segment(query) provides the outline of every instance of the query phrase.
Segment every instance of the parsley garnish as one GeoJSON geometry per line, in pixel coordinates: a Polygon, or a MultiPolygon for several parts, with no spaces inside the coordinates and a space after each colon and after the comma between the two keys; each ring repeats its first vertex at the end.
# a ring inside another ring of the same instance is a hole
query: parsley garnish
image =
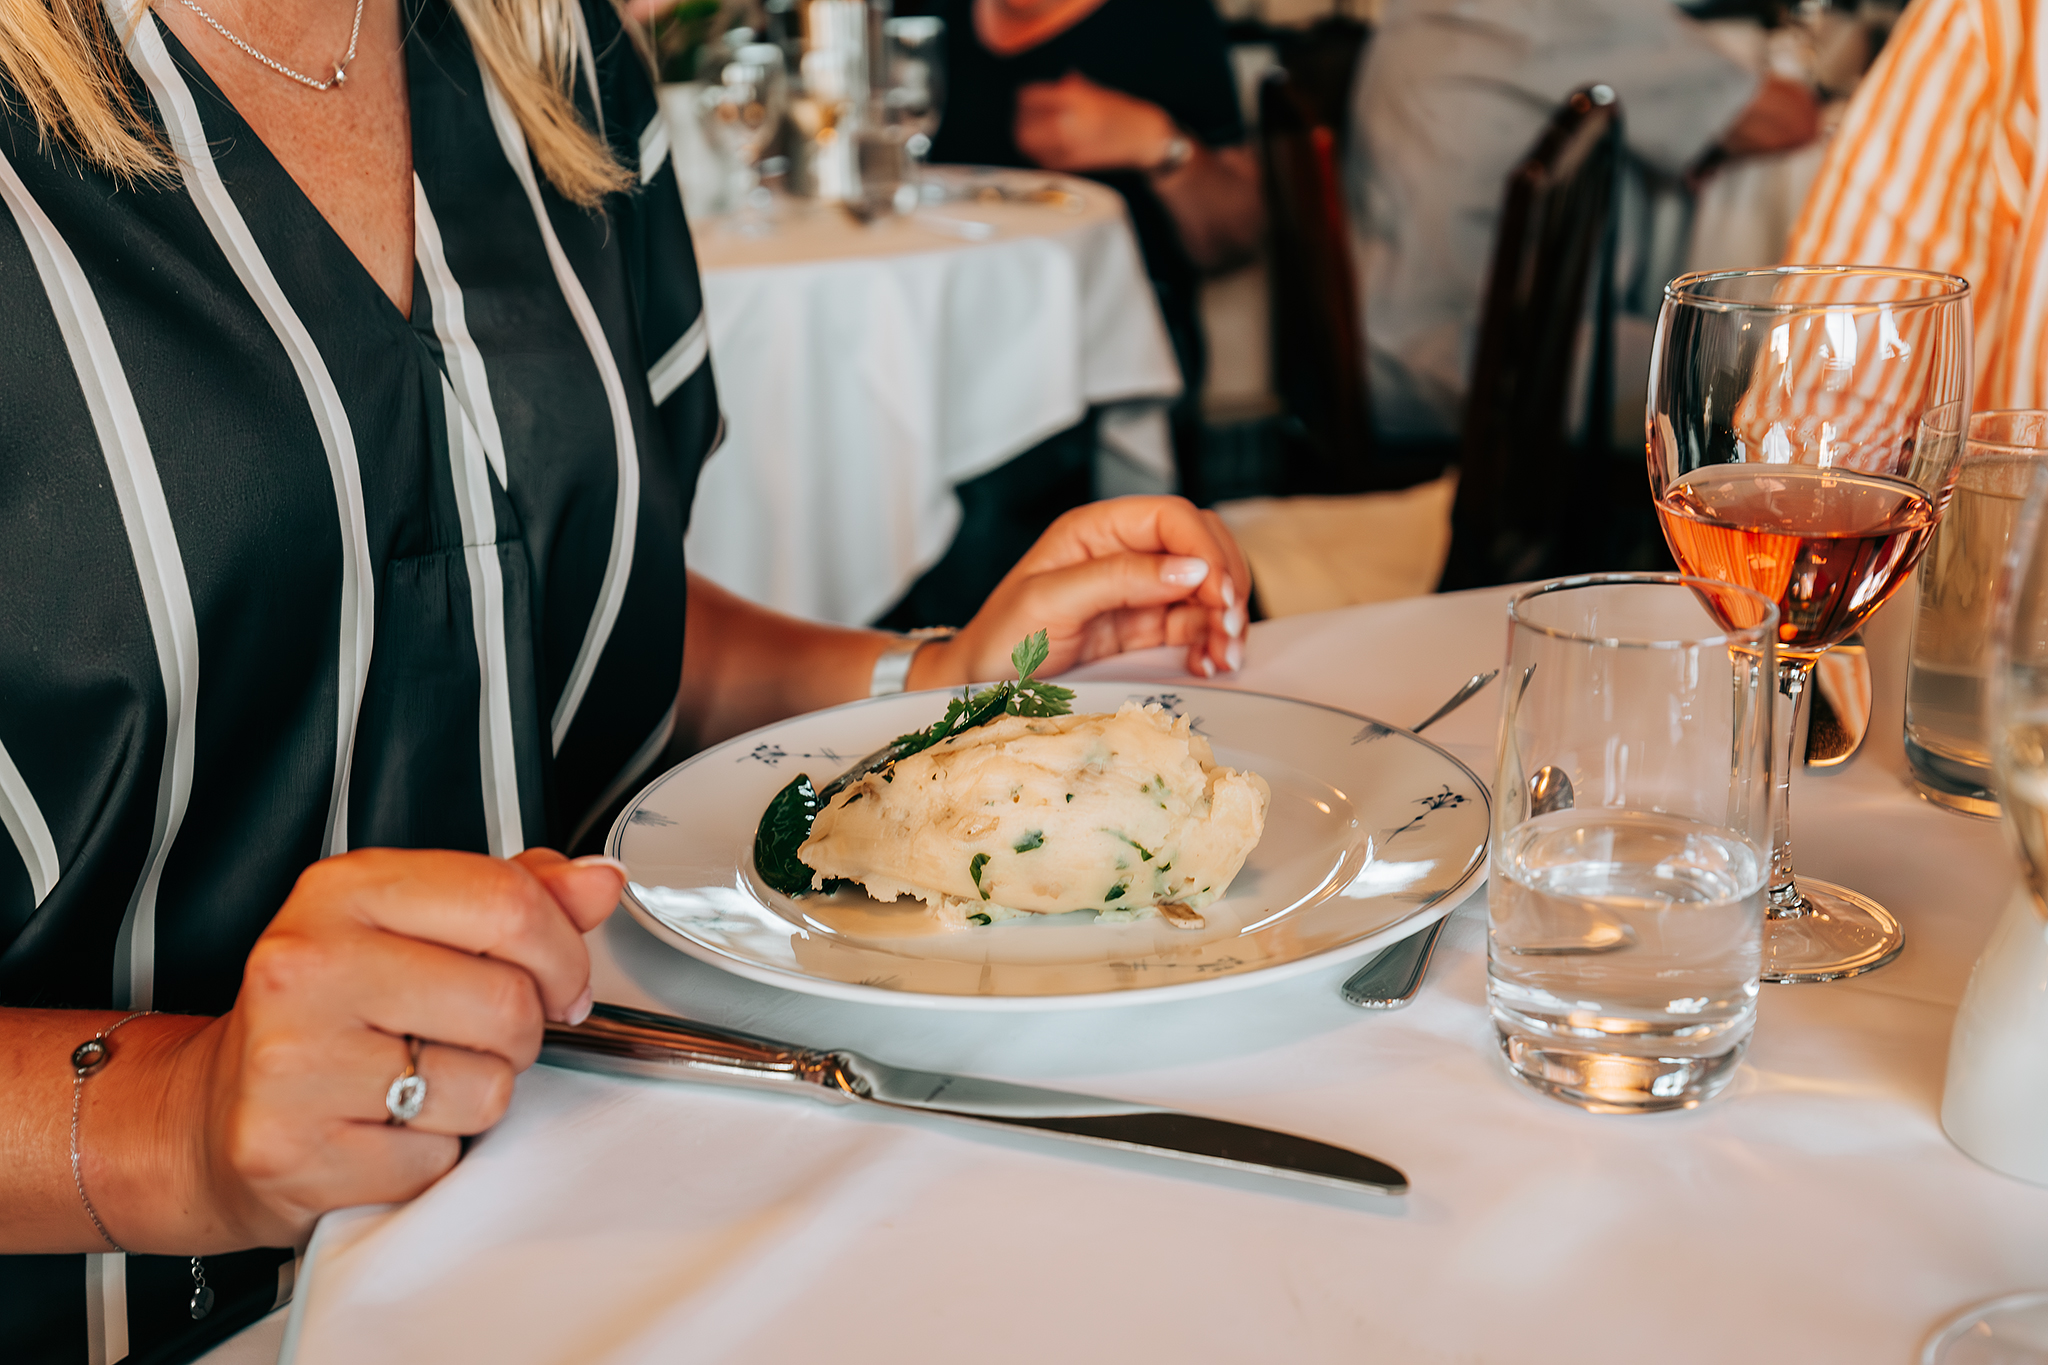
{"type": "Polygon", "coordinates": [[[1035,850],[1043,846],[1045,840],[1042,830],[1034,829],[1026,832],[1023,838],[1013,845],[1013,850],[1019,854],[1035,850]]]}
{"type": "Polygon", "coordinates": [[[894,744],[901,759],[1007,714],[1037,718],[1070,714],[1073,691],[1031,677],[1049,655],[1048,633],[1042,629],[1016,646],[1010,659],[1020,675],[1016,682],[999,682],[976,693],[963,688],[960,696],[949,701],[943,717],[929,728],[900,736],[894,744]]]}
{"type": "Polygon", "coordinates": [[[990,900],[990,891],[982,885],[981,876],[983,870],[990,860],[990,855],[986,853],[978,853],[971,858],[969,866],[971,877],[983,900],[990,900]]]}

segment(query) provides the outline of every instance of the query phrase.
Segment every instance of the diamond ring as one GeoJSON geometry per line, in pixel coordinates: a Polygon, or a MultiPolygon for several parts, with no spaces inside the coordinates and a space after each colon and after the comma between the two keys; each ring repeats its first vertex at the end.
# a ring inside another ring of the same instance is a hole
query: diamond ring
{"type": "Polygon", "coordinates": [[[388,1087],[385,1099],[389,1126],[404,1126],[420,1114],[426,1098],[427,1089],[425,1079],[418,1074],[418,1062],[422,1044],[418,1038],[406,1035],[410,1051],[407,1067],[388,1087]]]}

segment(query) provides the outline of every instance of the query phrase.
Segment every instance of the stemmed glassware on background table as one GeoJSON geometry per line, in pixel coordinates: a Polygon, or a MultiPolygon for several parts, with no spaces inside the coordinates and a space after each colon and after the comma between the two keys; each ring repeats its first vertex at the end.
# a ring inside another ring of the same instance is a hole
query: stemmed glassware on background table
{"type": "Polygon", "coordinates": [[[1904,944],[1897,920],[1866,895],[1831,883],[1793,876],[1788,797],[1800,708],[1817,656],[1855,630],[1914,570],[1949,496],[1962,448],[1971,370],[1969,285],[1955,276],[1861,267],[1787,267],[1683,276],[1667,286],[1653,353],[1648,404],[1648,463],[1653,495],[1668,544],[1685,572],[1757,589],[1778,604],[1779,759],[1763,980],[1819,981],[1851,976],[1889,962],[1904,944]]]}
{"type": "Polygon", "coordinates": [[[737,209],[730,221],[733,229],[747,236],[765,236],[774,229],[768,212],[773,199],[761,182],[760,163],[779,131],[787,102],[787,82],[782,48],[770,43],[748,42],[736,47],[729,59],[709,73],[702,95],[704,126],[722,153],[740,168],[742,183],[737,209]]]}

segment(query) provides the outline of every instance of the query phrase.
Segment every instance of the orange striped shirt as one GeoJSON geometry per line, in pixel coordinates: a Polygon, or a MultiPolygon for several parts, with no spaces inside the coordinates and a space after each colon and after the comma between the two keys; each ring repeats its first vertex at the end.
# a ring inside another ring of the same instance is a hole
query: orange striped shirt
{"type": "Polygon", "coordinates": [[[2048,66],[2041,33],[2045,0],[1914,0],[1859,89],[1836,135],[1786,249],[1787,262],[1907,266],[1960,275],[1972,283],[1976,356],[1973,408],[2048,408],[2048,147],[2037,147],[2037,123],[2048,66]]]}

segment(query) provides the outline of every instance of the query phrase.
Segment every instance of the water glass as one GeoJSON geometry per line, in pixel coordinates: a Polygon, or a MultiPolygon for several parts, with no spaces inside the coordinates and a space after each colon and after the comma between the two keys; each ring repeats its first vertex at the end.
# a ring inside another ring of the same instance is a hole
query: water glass
{"type": "Polygon", "coordinates": [[[2036,477],[2048,467],[2048,411],[1992,411],[1972,414],[1961,466],[1947,510],[1919,569],[1920,596],[1908,671],[1904,745],[1917,788],[1929,801],[1952,810],[1995,818],[1999,813],[1984,711],[1995,629],[1994,610],[1999,578],[2023,505],[2036,477]]]}
{"type": "Polygon", "coordinates": [[[1639,1112],[1696,1106],[1728,1084],[1748,1043],[1755,1017],[1771,839],[1771,773],[1778,611],[1770,599],[1746,587],[1675,575],[1611,575],[1564,579],[1524,591],[1511,601],[1495,799],[1489,898],[1489,1001],[1501,1049],[1516,1076],[1543,1092],[1598,1112],[1639,1112]]]}
{"type": "Polygon", "coordinates": [[[885,125],[900,130],[909,165],[909,183],[921,188],[921,170],[943,115],[945,91],[945,32],[943,20],[930,16],[891,18],[883,24],[883,80],[881,100],[885,125]]]}

